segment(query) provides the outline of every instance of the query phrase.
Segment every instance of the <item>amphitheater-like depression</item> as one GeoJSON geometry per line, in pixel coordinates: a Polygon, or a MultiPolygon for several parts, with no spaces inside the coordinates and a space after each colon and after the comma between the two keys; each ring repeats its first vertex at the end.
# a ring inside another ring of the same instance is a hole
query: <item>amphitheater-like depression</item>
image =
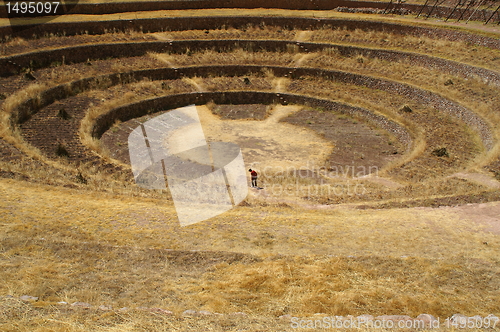
{"type": "Polygon", "coordinates": [[[128,134],[141,123],[171,109],[196,104],[209,141],[233,141],[241,146],[245,163],[260,172],[262,192],[252,191],[245,204],[300,204],[310,206],[350,204],[359,208],[450,205],[500,200],[500,71],[500,40],[491,34],[421,24],[415,25],[385,22],[381,19],[364,19],[290,17],[219,16],[196,16],[103,21],[55,22],[23,30],[13,37],[8,27],[1,28],[2,44],[0,63],[1,129],[1,176],[70,187],[119,192],[135,195],[169,198],[168,191],[149,191],[138,188],[133,181],[127,147],[128,134]]]}

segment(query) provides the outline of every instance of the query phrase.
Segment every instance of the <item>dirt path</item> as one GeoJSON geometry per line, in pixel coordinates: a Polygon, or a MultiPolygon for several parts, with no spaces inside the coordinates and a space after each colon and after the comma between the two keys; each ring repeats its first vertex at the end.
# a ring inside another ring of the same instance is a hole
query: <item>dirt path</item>
{"type": "Polygon", "coordinates": [[[207,91],[207,90],[203,83],[201,79],[187,78],[183,78],[183,79],[186,83],[190,84],[199,92],[203,92],[207,91]]]}
{"type": "Polygon", "coordinates": [[[169,55],[165,54],[153,53],[149,53],[149,56],[161,62],[166,64],[170,67],[172,68],[176,68],[177,67],[174,63],[172,59],[173,59],[173,57],[169,55]]]}
{"type": "Polygon", "coordinates": [[[162,33],[158,32],[159,33],[152,33],[151,35],[155,38],[161,41],[173,41],[170,34],[166,33],[162,33]]]}
{"type": "Polygon", "coordinates": [[[392,179],[376,176],[368,176],[364,178],[371,182],[384,185],[386,187],[392,189],[397,189],[403,187],[404,185],[398,182],[391,180],[392,179]]]}
{"type": "Polygon", "coordinates": [[[477,173],[456,173],[449,177],[454,177],[471,181],[487,187],[491,189],[500,189],[500,182],[496,180],[491,176],[485,175],[487,174],[477,173]]]}
{"type": "Polygon", "coordinates": [[[300,110],[301,107],[295,106],[289,106],[291,107],[283,106],[277,106],[272,110],[272,114],[263,122],[267,125],[277,124],[279,121],[300,110]]]}
{"type": "MultiPolygon", "coordinates": [[[[490,232],[494,234],[500,235],[500,202],[492,202],[488,203],[470,204],[454,207],[441,207],[438,209],[451,212],[456,213],[459,218],[481,226],[485,232],[490,232]]],[[[424,208],[429,210],[432,208],[424,208]]]]}
{"type": "MultiPolygon", "coordinates": [[[[500,202],[490,202],[488,203],[481,203],[450,207],[446,206],[437,208],[427,207],[421,207],[402,209],[396,209],[399,211],[407,211],[407,215],[426,215],[429,223],[435,231],[439,231],[440,225],[435,223],[433,216],[435,214],[437,218],[443,214],[454,216],[454,219],[464,221],[473,225],[477,225],[481,231],[498,235],[500,235],[500,202]]],[[[249,197],[270,204],[285,204],[308,210],[336,210],[340,213],[358,213],[355,206],[350,204],[334,205],[311,204],[303,200],[291,197],[287,198],[277,197],[269,190],[265,188],[261,190],[253,189],[249,189],[249,197]]],[[[392,220],[397,223],[397,214],[392,213],[392,208],[385,210],[373,210],[384,215],[387,221],[392,220]]]]}
{"type": "Polygon", "coordinates": [[[272,83],[275,92],[282,93],[286,92],[287,78],[277,78],[272,81],[272,83]]]}
{"type": "Polygon", "coordinates": [[[297,55],[294,62],[293,67],[300,67],[303,63],[312,58],[316,55],[315,54],[309,53],[305,54],[297,54],[297,55]]]}
{"type": "Polygon", "coordinates": [[[313,33],[313,31],[308,31],[309,30],[305,31],[297,31],[295,39],[295,41],[302,42],[308,41],[312,35],[313,33]]]}

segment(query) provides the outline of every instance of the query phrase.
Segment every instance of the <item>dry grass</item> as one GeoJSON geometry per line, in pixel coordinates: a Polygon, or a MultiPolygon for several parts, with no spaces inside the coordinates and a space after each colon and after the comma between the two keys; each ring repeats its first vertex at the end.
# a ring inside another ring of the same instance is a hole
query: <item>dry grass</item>
{"type": "MultiPolygon", "coordinates": [[[[267,312],[276,317],[289,312],[293,316],[308,316],[317,313],[339,316],[369,314],[376,316],[382,314],[403,314],[415,317],[426,311],[440,317],[449,317],[456,311],[473,313],[482,311],[477,306],[471,307],[473,302],[477,303],[482,302],[480,298],[473,299],[475,287],[471,286],[490,273],[485,271],[485,275],[472,274],[460,259],[441,263],[420,258],[372,257],[355,258],[333,257],[295,258],[277,258],[254,264],[250,266],[241,264],[230,266],[226,264],[209,274],[199,287],[203,290],[199,295],[205,305],[218,310],[229,307],[237,311],[243,304],[245,311],[257,314],[267,312]],[[469,284],[470,290],[464,290],[468,296],[464,299],[460,299],[460,295],[450,295],[457,291],[458,283],[469,284]],[[238,299],[237,294],[246,296],[242,299],[238,299]],[[440,292],[434,288],[439,284],[440,292]],[[467,302],[460,307],[459,302],[467,302]]],[[[486,316],[489,312],[498,310],[493,289],[485,285],[491,293],[484,300],[490,304],[482,314],[486,316]]]]}
{"type": "MultiPolygon", "coordinates": [[[[468,315],[499,314],[500,234],[488,231],[482,221],[455,209],[401,209],[364,211],[341,205],[331,209],[306,209],[291,205],[304,196],[298,192],[273,200],[269,192],[251,193],[245,205],[201,223],[180,228],[169,194],[164,191],[144,191],[129,182],[129,175],[100,173],[99,168],[88,165],[82,171],[88,178],[88,185],[75,184],[74,170],[49,167],[51,160],[41,166],[32,160],[23,159],[13,162],[0,162],[0,171],[26,173],[46,184],[0,179],[0,294],[39,296],[40,300],[32,304],[0,297],[0,331],[237,331],[243,328],[250,331],[288,330],[291,324],[276,317],[285,313],[303,317],[319,313],[331,315],[388,314],[407,314],[414,317],[425,312],[444,318],[458,312],[468,315]],[[191,318],[180,315],[186,309],[203,310],[225,313],[244,311],[252,316],[214,316],[191,318]],[[95,306],[111,304],[115,310],[79,309],[57,305],[58,301],[85,301],[95,306]],[[118,311],[120,307],[138,308],[142,306],[166,308],[175,312],[172,316],[138,310],[118,311]],[[243,253],[243,258],[235,259],[220,251],[243,253]],[[188,250],[208,251],[196,253],[188,250]]],[[[409,120],[396,110],[407,103],[419,114],[431,114],[433,110],[381,92],[309,78],[299,81],[281,80],[269,72],[249,77],[253,87],[249,87],[239,78],[215,77],[159,82],[145,81],[85,92],[88,97],[106,101],[90,107],[81,125],[81,139],[96,150],[100,146],[88,135],[96,116],[124,104],[171,93],[193,91],[193,85],[209,90],[246,89],[293,91],[329,98],[364,107],[386,115],[410,128],[416,137],[413,152],[405,160],[414,164],[407,172],[426,172],[431,181],[418,181],[404,188],[390,189],[366,180],[357,180],[370,191],[364,198],[348,198],[352,201],[368,199],[401,201],[416,196],[471,194],[483,192],[486,188],[458,179],[434,179],[466,166],[471,168],[496,158],[500,150],[497,145],[489,155],[483,155],[476,134],[461,124],[440,115],[433,116],[445,127],[426,127],[422,118],[409,120]],[[420,163],[427,147],[437,143],[428,134],[431,129],[457,150],[455,166],[420,163]]],[[[409,68],[408,63],[389,63],[363,57],[342,58],[332,49],[303,58],[292,47],[288,53],[257,53],[240,50],[222,54],[211,51],[180,55],[166,55],[173,65],[224,64],[265,64],[309,66],[347,70],[411,83],[458,101],[487,119],[499,139],[498,116],[492,112],[499,103],[497,89],[476,80],[453,77],[453,86],[442,85],[450,76],[422,68],[409,68]]],[[[10,118],[19,102],[36,95],[48,86],[29,86],[3,102],[1,138],[27,149],[19,134],[10,132],[10,118]]],[[[461,44],[445,44],[395,39],[373,34],[365,41],[343,40],[347,43],[387,44],[391,48],[403,47],[436,54],[447,48],[458,50],[461,44]]],[[[68,82],[85,70],[63,67],[46,70],[39,81],[68,82]]],[[[130,65],[120,60],[109,60],[106,72],[119,72],[143,67],[130,65]]],[[[263,177],[265,185],[295,183],[296,178],[263,177]]],[[[163,55],[153,55],[143,65],[166,66],[163,55]]],[[[263,11],[220,10],[209,13],[257,14],[263,11]]],[[[250,32],[263,39],[269,31],[249,28],[250,32]]],[[[492,53],[485,54],[476,63],[488,66],[492,53]]],[[[221,30],[218,34],[229,38],[239,31],[221,30]]],[[[314,183],[305,178],[298,189],[306,189],[314,183]]],[[[468,44],[459,58],[467,62],[468,44]]],[[[315,200],[325,200],[331,197],[318,195],[315,200]]],[[[198,15],[200,11],[185,11],[189,15],[198,15]]],[[[490,203],[487,208],[498,208],[498,203],[490,203]]],[[[321,12],[336,18],[340,14],[321,12]]],[[[287,12],[270,10],[266,14],[287,12]]],[[[22,150],[32,157],[36,153],[22,150]]],[[[271,29],[271,35],[281,33],[271,29]]]]}
{"type": "MultiPolygon", "coordinates": [[[[318,18],[340,18],[359,19],[369,21],[383,21],[406,24],[410,24],[414,26],[441,27],[454,30],[470,31],[479,34],[496,37],[497,30],[493,27],[485,30],[482,22],[469,22],[469,25],[444,23],[438,20],[417,20],[412,17],[395,16],[353,13],[342,13],[330,10],[325,11],[313,10],[303,10],[299,11],[293,10],[271,9],[223,9],[181,10],[170,10],[166,11],[121,13],[106,15],[66,15],[56,18],[52,22],[98,21],[111,20],[130,20],[144,18],[195,16],[281,16],[318,18]]],[[[21,19],[15,19],[14,24],[26,24],[44,22],[40,19],[21,19]]],[[[0,19],[0,25],[9,25],[12,23],[7,19],[0,19]]]]}
{"type": "Polygon", "coordinates": [[[268,79],[259,75],[248,75],[244,77],[249,79],[252,84],[245,84],[243,78],[219,77],[214,77],[204,78],[203,81],[208,91],[245,91],[243,90],[273,91],[273,87],[270,83],[268,79]]]}
{"type": "Polygon", "coordinates": [[[212,64],[244,64],[267,65],[277,65],[284,66],[291,65],[294,61],[294,53],[274,52],[254,52],[241,49],[237,49],[230,52],[225,52],[221,53],[211,50],[200,52],[188,52],[179,55],[173,54],[169,55],[175,58],[175,63],[179,66],[192,66],[212,64]]]}
{"type": "Polygon", "coordinates": [[[471,44],[461,41],[450,41],[421,36],[408,36],[385,32],[369,31],[364,31],[360,29],[351,30],[339,29],[326,29],[314,30],[310,39],[311,42],[337,42],[342,45],[346,45],[372,47],[405,51],[410,51],[422,54],[427,54],[455,61],[473,64],[496,70],[498,66],[499,51],[494,49],[471,44]]]}
{"type": "MultiPolygon", "coordinates": [[[[15,302],[2,301],[2,315],[11,323],[4,323],[2,330],[15,324],[37,325],[41,328],[51,326],[70,329],[97,327],[129,328],[150,318],[148,313],[128,313],[57,309],[56,301],[84,301],[96,306],[102,304],[134,308],[143,306],[167,308],[178,314],[186,309],[207,310],[224,313],[243,311],[263,320],[268,327],[276,324],[273,317],[287,313],[302,317],[319,312],[327,314],[407,314],[413,316],[426,312],[445,318],[458,311],[468,315],[498,313],[498,241],[498,235],[483,232],[481,227],[459,217],[451,210],[392,210],[363,212],[339,208],[331,211],[292,209],[288,207],[241,207],[205,222],[181,229],[177,223],[172,204],[160,199],[133,199],[120,195],[88,193],[70,189],[60,189],[2,179],[0,189],[4,198],[1,202],[1,277],[4,282],[0,287],[3,294],[39,296],[39,302],[34,308],[15,302]],[[167,249],[231,251],[257,255],[262,261],[231,262],[217,259],[217,252],[211,264],[210,260],[192,261],[179,252],[168,252],[167,249]],[[273,256],[291,252],[293,256],[273,256]]],[[[185,323],[187,318],[155,316],[159,320],[178,328],[185,323]]],[[[222,324],[222,317],[213,317],[203,324],[222,324]]],[[[141,323],[136,329],[149,329],[141,323]]]]}
{"type": "Polygon", "coordinates": [[[290,30],[286,30],[279,27],[267,26],[257,26],[249,25],[248,27],[236,29],[231,27],[222,29],[198,30],[171,31],[160,33],[153,33],[152,35],[161,40],[177,40],[200,39],[210,39],[214,40],[223,39],[232,39],[243,40],[247,39],[266,40],[293,40],[296,31],[290,30]]]}
{"type": "MultiPolygon", "coordinates": [[[[374,59],[361,58],[357,56],[351,57],[342,57],[335,53],[326,51],[324,53],[306,60],[304,65],[323,68],[334,68],[351,72],[378,77],[382,77],[411,84],[458,102],[481,116],[490,127],[494,136],[498,139],[500,135],[500,129],[498,125],[500,118],[496,112],[492,112],[500,101],[497,87],[484,83],[480,78],[466,78],[449,75],[425,68],[413,66],[408,62],[404,61],[396,62],[391,62],[374,59]],[[452,78],[453,85],[444,84],[452,78]]],[[[498,146],[487,153],[481,152],[475,164],[483,165],[498,157],[498,146]]],[[[478,147],[482,146],[476,133],[469,137],[469,142],[473,142],[478,147]]],[[[420,151],[424,146],[419,143],[416,147],[420,151]]],[[[349,94],[344,93],[344,98],[352,98],[349,94]]],[[[470,134],[472,128],[463,128],[470,134]]],[[[362,105],[363,99],[355,102],[362,105]]],[[[421,129],[413,128],[414,132],[421,129]]]]}

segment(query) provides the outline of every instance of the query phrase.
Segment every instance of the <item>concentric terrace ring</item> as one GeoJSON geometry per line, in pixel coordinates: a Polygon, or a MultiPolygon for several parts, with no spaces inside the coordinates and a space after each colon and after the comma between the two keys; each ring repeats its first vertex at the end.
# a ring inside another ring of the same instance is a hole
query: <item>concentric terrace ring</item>
{"type": "MultiPolygon", "coordinates": [[[[109,81],[111,86],[128,82],[140,80],[146,78],[154,80],[170,80],[184,77],[216,75],[237,76],[243,76],[250,73],[257,73],[264,69],[271,70],[276,76],[287,76],[293,79],[303,76],[321,77],[329,80],[353,84],[398,94],[425,104],[431,104],[437,109],[458,118],[477,131],[485,147],[490,150],[495,143],[489,126],[479,115],[455,102],[434,93],[406,84],[379,78],[333,70],[328,70],[312,68],[295,68],[272,66],[229,66],[210,66],[175,68],[165,68],[135,71],[126,73],[104,75],[96,78],[87,78],[56,86],[40,93],[41,104],[38,99],[29,99],[19,106],[16,113],[13,117],[14,123],[22,123],[41,108],[46,106],[57,100],[61,100],[74,94],[74,91],[84,91],[92,87],[95,81],[109,81]]],[[[93,136],[98,137],[113,123],[106,122],[107,124],[94,130],[93,136]]],[[[174,105],[177,107],[185,105],[174,105]]]]}
{"type": "Polygon", "coordinates": [[[479,77],[485,81],[500,86],[500,73],[491,70],[436,57],[407,52],[350,46],[326,43],[317,43],[270,40],[182,40],[184,41],[125,43],[112,43],[69,47],[21,54],[4,57],[0,59],[0,75],[5,76],[15,75],[23,68],[44,68],[55,62],[75,63],[111,57],[127,57],[140,56],[152,52],[184,53],[188,49],[195,52],[214,48],[229,51],[237,48],[252,49],[271,52],[286,51],[289,46],[297,47],[299,52],[303,53],[323,51],[327,49],[335,49],[343,56],[361,55],[371,58],[377,58],[389,61],[410,61],[415,65],[426,67],[466,77],[479,77]]]}
{"type": "MultiPolygon", "coordinates": [[[[263,26],[280,27],[284,29],[296,29],[307,30],[325,28],[353,30],[358,29],[366,31],[379,31],[401,35],[433,37],[445,40],[466,42],[500,50],[500,41],[495,38],[459,31],[432,27],[417,26],[395,23],[350,19],[336,19],[293,17],[228,16],[203,16],[199,17],[176,17],[126,20],[69,22],[46,24],[42,26],[33,26],[25,25],[28,29],[21,32],[16,36],[29,39],[50,34],[56,35],[63,32],[65,36],[72,36],[80,34],[100,35],[115,31],[125,31],[130,30],[148,32],[218,29],[222,27],[244,28],[248,26],[263,26]]],[[[0,38],[4,39],[12,33],[10,26],[0,27],[0,38]]]]}
{"type": "MultiPolygon", "coordinates": [[[[281,66],[271,65],[224,65],[174,66],[170,68],[156,68],[108,74],[76,80],[48,88],[25,100],[10,114],[11,130],[15,131],[26,123],[40,110],[56,102],[64,103],[65,99],[96,88],[96,83],[101,83],[100,90],[120,85],[124,86],[145,79],[149,81],[180,81],[191,78],[227,77],[237,81],[248,75],[262,75],[263,71],[271,72],[276,78],[287,78],[293,83],[305,78],[312,78],[380,91],[388,95],[397,95],[411,103],[423,105],[427,109],[433,109],[462,122],[465,127],[472,129],[474,139],[479,138],[478,149],[495,158],[499,144],[497,129],[490,118],[483,118],[484,113],[476,113],[473,108],[461,103],[461,98],[455,99],[416,85],[374,75],[298,65],[281,66]]],[[[137,57],[152,53],[167,53],[174,57],[178,54],[211,50],[225,52],[241,49],[251,52],[286,52],[293,48],[296,53],[332,52],[347,57],[361,56],[391,62],[400,61],[430,70],[465,78],[478,78],[493,89],[500,86],[500,73],[494,70],[430,55],[405,51],[338,44],[334,42],[310,42],[286,40],[252,39],[192,39],[186,40],[126,42],[70,46],[9,55],[0,58],[0,75],[6,77],[19,75],[28,68],[36,75],[36,70],[50,67],[57,63],[74,64],[95,60],[137,57]]],[[[326,27],[378,31],[403,35],[424,36],[453,41],[459,40],[494,49],[500,49],[500,41],[493,38],[439,28],[370,21],[335,19],[322,19],[295,17],[271,17],[234,16],[230,17],[182,17],[151,19],[140,19],[129,21],[110,21],[45,24],[43,31],[48,34],[63,31],[67,37],[83,33],[90,34],[105,34],[109,32],[133,30],[153,32],[175,30],[214,29],[224,26],[244,29],[248,25],[278,27],[285,29],[317,29],[326,27]]],[[[99,139],[117,120],[124,121],[143,116],[149,112],[161,111],[191,104],[205,104],[212,101],[218,104],[296,104],[350,115],[387,131],[405,146],[407,154],[415,149],[414,140],[419,134],[387,114],[382,114],[360,106],[317,96],[286,91],[261,91],[257,89],[241,91],[205,91],[165,94],[153,98],[149,97],[109,110],[96,119],[89,135],[99,139]]],[[[71,143],[89,151],[78,139],[77,127],[72,127],[73,135],[71,143]]],[[[39,27],[33,27],[25,37],[30,39],[34,35],[44,35],[39,27]]],[[[106,161],[93,158],[93,163],[99,163],[105,168],[116,170],[106,161]]],[[[4,37],[9,34],[8,28],[0,28],[0,35],[4,37]]],[[[77,119],[82,120],[83,114],[77,119]]]]}

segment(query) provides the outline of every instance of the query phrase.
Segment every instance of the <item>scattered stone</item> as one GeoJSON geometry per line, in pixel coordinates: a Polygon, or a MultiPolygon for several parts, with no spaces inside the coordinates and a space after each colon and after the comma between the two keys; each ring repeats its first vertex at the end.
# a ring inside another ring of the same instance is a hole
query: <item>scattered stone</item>
{"type": "Polygon", "coordinates": [[[438,157],[449,157],[449,155],[446,148],[439,148],[432,151],[432,154],[438,157]]]}
{"type": "Polygon", "coordinates": [[[413,111],[409,106],[405,105],[399,110],[402,112],[408,113],[412,113],[413,111]]]}
{"type": "Polygon", "coordinates": [[[197,313],[200,315],[212,315],[212,314],[211,312],[204,310],[202,310],[197,313]]]}
{"type": "Polygon", "coordinates": [[[68,302],[62,301],[56,303],[59,305],[68,305],[68,302]]]}
{"type": "Polygon", "coordinates": [[[443,84],[446,86],[452,85],[455,83],[450,79],[449,79],[443,84]]]}
{"type": "Polygon", "coordinates": [[[100,310],[105,311],[110,311],[112,310],[112,306],[105,305],[101,305],[97,308],[100,310]]]}
{"type": "Polygon", "coordinates": [[[279,316],[279,319],[287,320],[291,320],[292,316],[290,314],[287,314],[279,316]]]}
{"type": "Polygon", "coordinates": [[[198,313],[194,310],[186,310],[181,314],[184,315],[193,316],[197,314],[198,313]]]}
{"type": "Polygon", "coordinates": [[[57,148],[55,152],[57,156],[62,157],[69,157],[69,153],[66,148],[63,144],[59,143],[57,148]]]}
{"type": "Polygon", "coordinates": [[[28,73],[25,73],[24,77],[28,80],[34,81],[35,79],[36,81],[36,77],[30,72],[26,72],[28,73]]]}
{"type": "Polygon", "coordinates": [[[64,108],[63,108],[59,110],[57,116],[58,117],[64,120],[68,120],[72,118],[71,117],[64,108]]]}
{"type": "Polygon", "coordinates": [[[36,297],[35,297],[27,295],[24,295],[19,298],[23,301],[36,301],[40,298],[36,297]]]}
{"type": "Polygon", "coordinates": [[[81,302],[75,302],[70,305],[74,307],[86,308],[90,308],[92,307],[89,303],[81,302]]]}
{"type": "Polygon", "coordinates": [[[125,312],[129,310],[129,308],[127,307],[123,307],[119,309],[118,310],[118,311],[123,312],[125,312]]]}
{"type": "Polygon", "coordinates": [[[250,85],[251,83],[248,77],[246,77],[244,78],[244,82],[246,85],[250,85]]]}
{"type": "Polygon", "coordinates": [[[161,314],[168,315],[172,315],[175,314],[171,311],[165,309],[159,308],[147,308],[148,311],[161,314]]]}
{"type": "Polygon", "coordinates": [[[335,10],[339,12],[354,13],[376,14],[380,14],[384,12],[383,11],[382,9],[368,8],[357,8],[341,7],[337,7],[335,10]]]}

